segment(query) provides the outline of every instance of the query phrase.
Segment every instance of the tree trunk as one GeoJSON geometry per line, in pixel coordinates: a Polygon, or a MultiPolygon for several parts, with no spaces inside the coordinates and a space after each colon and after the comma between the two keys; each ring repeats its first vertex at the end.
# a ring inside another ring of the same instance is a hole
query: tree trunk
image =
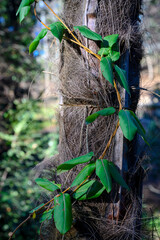
{"type": "MultiPolygon", "coordinates": [[[[104,79],[100,72],[100,63],[97,59],[85,52],[76,45],[66,41],[62,43],[61,53],[60,76],[61,83],[60,112],[60,127],[59,164],[65,161],[93,151],[97,158],[101,155],[114,129],[118,120],[116,116],[111,116],[99,119],[90,125],[85,125],[85,118],[92,113],[106,107],[113,106],[118,109],[118,103],[115,91],[109,82],[104,79]]],[[[139,169],[137,169],[137,159],[134,139],[134,144],[124,140],[121,130],[119,129],[105,157],[115,163],[123,173],[124,176],[131,188],[131,192],[124,190],[122,192],[116,184],[110,194],[103,194],[103,196],[93,201],[84,201],[74,204],[74,219],[73,226],[70,232],[65,235],[64,239],[130,239],[136,240],[139,235],[139,230],[137,223],[141,210],[141,181],[134,180],[139,178],[139,169]]],[[[80,0],[66,0],[64,4],[64,13],[63,17],[65,22],[72,30],[73,26],[86,25],[94,31],[104,36],[116,33],[118,33],[121,52],[122,56],[118,64],[128,72],[128,81],[130,86],[139,86],[139,65],[141,57],[141,35],[139,29],[139,17],[141,5],[141,0],[80,0]]],[[[120,88],[123,106],[131,109],[135,111],[138,100],[138,95],[137,91],[131,91],[131,98],[120,88]]],[[[69,173],[63,175],[57,179],[62,182],[64,188],[69,186],[81,168],[82,167],[78,167],[69,173]]],[[[78,37],[84,45],[90,48],[96,54],[100,46],[99,45],[78,35],[78,37]]],[[[52,239],[61,239],[59,235],[52,235],[52,239]]]]}

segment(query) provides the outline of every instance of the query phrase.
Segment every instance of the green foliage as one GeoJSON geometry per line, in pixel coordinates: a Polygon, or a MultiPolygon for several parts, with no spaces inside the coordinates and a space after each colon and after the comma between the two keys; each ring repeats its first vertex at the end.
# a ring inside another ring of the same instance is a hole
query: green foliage
{"type": "Polygon", "coordinates": [[[96,33],[91,30],[86,26],[74,26],[74,29],[77,30],[78,29],[83,36],[89,39],[96,41],[102,41],[102,36],[96,33]]]}
{"type": "Polygon", "coordinates": [[[116,65],[114,67],[117,74],[117,79],[120,84],[128,93],[130,96],[130,91],[127,80],[126,75],[126,71],[120,68],[116,65]]]}
{"type": "Polygon", "coordinates": [[[22,0],[22,1],[17,11],[16,15],[20,14],[19,15],[19,18],[20,24],[24,19],[29,13],[31,9],[30,5],[35,1],[33,0],[22,0]]]}
{"type": "Polygon", "coordinates": [[[33,213],[37,210],[43,206],[44,206],[44,203],[41,204],[37,206],[37,207],[30,211],[29,212],[29,213],[33,213]]]}
{"type": "Polygon", "coordinates": [[[65,234],[66,232],[70,230],[72,223],[72,208],[70,195],[65,193],[66,194],[61,194],[60,197],[55,197],[54,202],[54,219],[56,227],[59,231],[61,234],[65,234]]]}
{"type": "Polygon", "coordinates": [[[85,166],[79,173],[74,180],[71,186],[72,187],[73,187],[80,184],[89,176],[90,176],[95,169],[95,163],[93,163],[95,162],[91,163],[85,166]]]}
{"type": "Polygon", "coordinates": [[[100,64],[102,74],[107,81],[109,81],[113,86],[113,74],[112,61],[110,57],[102,57],[100,64]]]}
{"type": "Polygon", "coordinates": [[[100,179],[102,183],[105,187],[108,193],[111,191],[112,187],[111,175],[110,174],[108,160],[104,159],[98,159],[96,162],[96,174],[100,179]]]}
{"type": "Polygon", "coordinates": [[[47,29],[42,29],[41,31],[31,44],[30,43],[29,49],[29,53],[32,53],[35,49],[36,51],[36,49],[39,44],[40,40],[44,38],[46,35],[48,31],[47,29]]]}
{"type": "Polygon", "coordinates": [[[129,187],[128,186],[122,177],[119,173],[116,166],[115,167],[114,163],[110,162],[108,163],[109,169],[109,171],[112,177],[115,181],[116,182],[121,186],[129,190],[129,187]]]}
{"type": "Polygon", "coordinates": [[[59,39],[60,43],[62,40],[65,28],[61,22],[55,22],[50,25],[48,26],[52,29],[50,30],[53,35],[58,39],[59,39]]]}
{"type": "Polygon", "coordinates": [[[108,47],[113,47],[113,45],[117,43],[119,35],[117,34],[112,34],[114,35],[109,35],[103,38],[103,46],[107,47],[110,46],[108,47]]]}
{"type": "Polygon", "coordinates": [[[129,110],[121,110],[119,113],[120,126],[124,135],[129,141],[133,140],[134,137],[137,131],[137,128],[132,119],[132,116],[129,110]]]}
{"type": "Polygon", "coordinates": [[[105,189],[102,184],[95,180],[89,180],[91,181],[87,181],[74,193],[73,197],[76,199],[81,200],[87,200],[99,197],[103,192],[105,189]]]}
{"type": "Polygon", "coordinates": [[[76,158],[70,160],[65,162],[65,163],[62,164],[57,167],[57,173],[60,174],[67,171],[71,169],[77,165],[84,163],[85,163],[91,160],[91,158],[95,155],[93,154],[95,153],[91,152],[87,154],[76,158]]]}
{"type": "Polygon", "coordinates": [[[34,181],[38,184],[38,185],[47,190],[53,192],[56,190],[60,189],[58,185],[53,182],[50,181],[46,179],[38,178],[34,181]]]}
{"type": "Polygon", "coordinates": [[[92,114],[86,118],[86,124],[89,124],[96,120],[98,117],[99,116],[106,116],[114,114],[116,110],[114,109],[116,108],[110,107],[103,109],[97,112],[92,114]]]}
{"type": "Polygon", "coordinates": [[[54,209],[49,209],[51,210],[46,210],[42,215],[40,221],[40,223],[44,222],[44,221],[52,219],[54,211],[54,209]]]}

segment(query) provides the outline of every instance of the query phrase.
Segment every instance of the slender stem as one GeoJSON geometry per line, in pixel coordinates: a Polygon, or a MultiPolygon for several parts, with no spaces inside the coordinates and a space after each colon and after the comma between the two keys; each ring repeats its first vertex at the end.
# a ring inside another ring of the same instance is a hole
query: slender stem
{"type": "Polygon", "coordinates": [[[24,221],[20,223],[18,227],[13,231],[9,239],[10,240],[11,240],[16,231],[25,223],[31,218],[33,214],[32,214],[28,216],[24,221]]]}
{"type": "Polygon", "coordinates": [[[114,81],[114,85],[116,92],[119,104],[119,111],[122,109],[121,98],[120,94],[117,87],[115,80],[114,81]]]}
{"type": "Polygon", "coordinates": [[[115,129],[108,142],[102,154],[99,158],[99,159],[103,159],[107,151],[111,144],[112,140],[116,134],[117,131],[119,127],[119,121],[118,121],[115,129]]]}
{"type": "Polygon", "coordinates": [[[45,26],[49,31],[50,29],[50,28],[42,22],[40,18],[37,16],[36,9],[36,3],[35,1],[34,10],[34,14],[38,21],[40,21],[41,24],[45,26]]]}
{"type": "Polygon", "coordinates": [[[93,55],[100,60],[101,60],[101,56],[99,56],[99,55],[95,53],[91,50],[83,45],[84,44],[78,43],[75,41],[65,36],[63,38],[72,42],[75,43],[83,48],[84,48],[85,51],[93,55]]]}
{"type": "Polygon", "coordinates": [[[72,32],[68,27],[61,19],[52,9],[47,3],[43,0],[44,3],[47,7],[56,17],[65,27],[68,31],[73,37],[76,41],[76,42],[80,43],[80,42],[75,36],[72,32]]]}

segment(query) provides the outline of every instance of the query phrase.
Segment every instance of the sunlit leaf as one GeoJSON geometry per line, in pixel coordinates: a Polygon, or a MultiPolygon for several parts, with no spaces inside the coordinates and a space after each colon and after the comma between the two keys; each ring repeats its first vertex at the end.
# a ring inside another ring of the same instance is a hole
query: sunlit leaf
{"type": "Polygon", "coordinates": [[[62,40],[65,28],[61,22],[55,22],[49,25],[51,33],[58,39],[59,39],[60,43],[62,40]]]}
{"type": "Polygon", "coordinates": [[[109,45],[111,47],[116,43],[117,43],[119,35],[117,34],[112,34],[114,35],[109,35],[103,38],[103,44],[107,46],[109,45]]]}
{"type": "Polygon", "coordinates": [[[36,50],[36,49],[39,44],[39,40],[35,40],[30,44],[29,49],[29,53],[31,53],[36,50]]]}
{"type": "Polygon", "coordinates": [[[121,86],[126,90],[129,95],[130,95],[130,90],[128,84],[126,75],[126,71],[120,68],[116,65],[114,67],[117,74],[117,79],[121,86]]]}
{"type": "Polygon", "coordinates": [[[82,169],[76,177],[73,182],[71,186],[72,187],[73,187],[82,183],[87,177],[91,175],[91,174],[95,169],[95,163],[91,163],[89,164],[82,169]]]}
{"type": "Polygon", "coordinates": [[[86,26],[75,26],[74,29],[77,30],[78,29],[83,36],[89,39],[96,41],[102,41],[102,36],[96,33],[91,30],[86,26]]]}
{"type": "Polygon", "coordinates": [[[133,140],[134,137],[137,131],[137,128],[133,120],[132,121],[132,116],[130,112],[128,111],[130,110],[120,110],[119,113],[120,126],[124,135],[129,141],[133,140]]]}
{"type": "Polygon", "coordinates": [[[122,177],[117,169],[117,167],[113,164],[115,163],[110,162],[108,163],[109,169],[109,170],[111,174],[112,177],[115,181],[116,182],[123,187],[129,190],[129,187],[128,186],[122,177]]]}
{"type": "Polygon", "coordinates": [[[28,6],[34,2],[36,0],[22,0],[18,9],[16,13],[16,17],[18,15],[20,11],[23,7],[28,6]]]}
{"type": "Polygon", "coordinates": [[[54,219],[56,227],[62,235],[63,234],[64,234],[70,230],[72,223],[72,210],[71,199],[69,194],[63,194],[59,196],[61,197],[55,197],[54,202],[54,219]]]}
{"type": "Polygon", "coordinates": [[[71,169],[75,166],[79,164],[85,163],[91,160],[91,158],[95,155],[93,154],[95,153],[91,152],[87,154],[76,158],[70,160],[65,162],[65,163],[62,164],[57,167],[57,173],[60,174],[67,171],[71,169]]]}
{"type": "Polygon", "coordinates": [[[108,80],[113,86],[113,75],[112,62],[111,58],[107,57],[102,57],[100,64],[101,70],[102,73],[105,79],[108,80]]]}
{"type": "Polygon", "coordinates": [[[109,171],[108,160],[104,159],[100,159],[96,160],[96,174],[100,179],[102,183],[105,187],[108,193],[110,192],[112,188],[112,184],[110,172],[109,171]]]}
{"type": "Polygon", "coordinates": [[[100,55],[102,56],[100,57],[107,56],[111,50],[110,48],[104,48],[102,47],[98,52],[99,56],[100,55]]]}
{"type": "Polygon", "coordinates": [[[52,192],[60,188],[58,187],[60,186],[58,186],[54,183],[46,179],[38,178],[34,180],[36,181],[35,182],[40,186],[46,189],[47,190],[52,192]]]}
{"type": "Polygon", "coordinates": [[[114,109],[116,108],[110,107],[106,108],[105,108],[99,111],[97,111],[97,112],[90,115],[86,118],[86,124],[89,124],[96,120],[98,116],[106,116],[114,114],[116,110],[114,109]]]}
{"type": "Polygon", "coordinates": [[[19,14],[19,18],[20,24],[22,22],[25,17],[29,14],[31,7],[29,6],[24,6],[26,7],[22,7],[19,14]]]}

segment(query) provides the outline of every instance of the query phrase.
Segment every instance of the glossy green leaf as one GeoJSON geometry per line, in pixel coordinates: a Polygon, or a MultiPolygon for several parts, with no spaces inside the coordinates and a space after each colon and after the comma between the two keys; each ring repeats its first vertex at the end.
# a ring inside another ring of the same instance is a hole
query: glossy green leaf
{"type": "Polygon", "coordinates": [[[91,160],[91,159],[94,155],[94,153],[92,152],[89,153],[81,156],[70,160],[65,162],[65,163],[62,164],[57,167],[57,173],[60,174],[67,171],[71,169],[77,165],[80,164],[85,163],[91,160]]]}
{"type": "Polygon", "coordinates": [[[42,215],[40,219],[40,223],[44,222],[44,221],[52,219],[53,214],[54,210],[55,209],[51,209],[46,211],[42,214],[42,215]]]}
{"type": "Polygon", "coordinates": [[[120,57],[120,52],[111,50],[111,51],[110,55],[109,55],[113,62],[117,61],[120,57]]]}
{"type": "Polygon", "coordinates": [[[75,26],[74,29],[77,30],[78,29],[83,36],[89,39],[96,41],[102,41],[102,36],[96,33],[91,30],[86,26],[75,26]]]}
{"type": "Polygon", "coordinates": [[[49,25],[51,33],[58,39],[59,39],[60,43],[62,40],[65,28],[61,22],[55,22],[49,25]]]}
{"type": "Polygon", "coordinates": [[[110,172],[109,171],[108,160],[104,159],[98,159],[96,162],[96,174],[100,179],[102,183],[105,187],[108,193],[110,192],[112,188],[112,184],[110,172]]]}
{"type": "Polygon", "coordinates": [[[34,2],[34,0],[22,0],[20,5],[16,13],[16,17],[18,15],[20,11],[23,7],[28,6],[34,2]]]}
{"type": "Polygon", "coordinates": [[[46,35],[48,31],[46,28],[44,30],[43,28],[36,38],[38,40],[39,40],[43,39],[46,35]]]}
{"type": "Polygon", "coordinates": [[[137,123],[137,127],[138,125],[139,127],[144,134],[145,134],[145,130],[142,125],[141,123],[134,112],[130,110],[129,111],[137,123]]]}
{"type": "Polygon", "coordinates": [[[115,181],[116,182],[123,187],[129,190],[129,187],[128,186],[122,177],[117,169],[117,167],[113,164],[115,163],[110,162],[108,163],[109,167],[109,170],[111,174],[112,177],[115,181]]]}
{"type": "Polygon", "coordinates": [[[112,62],[111,58],[107,57],[102,57],[101,61],[100,62],[101,71],[105,79],[108,80],[113,86],[113,75],[112,62]]]}
{"type": "Polygon", "coordinates": [[[126,71],[120,68],[116,65],[114,67],[117,74],[116,74],[118,82],[119,82],[122,87],[126,90],[129,95],[130,95],[130,90],[128,84],[126,75],[126,71]]]}
{"type": "Polygon", "coordinates": [[[29,212],[29,213],[33,213],[34,212],[43,206],[44,206],[44,203],[41,204],[29,212]]]}
{"type": "Polygon", "coordinates": [[[35,39],[30,45],[29,48],[29,53],[32,53],[35,49],[36,51],[37,46],[38,46],[40,41],[35,39]]]}
{"type": "Polygon", "coordinates": [[[46,189],[47,190],[52,192],[58,189],[60,189],[59,186],[58,187],[55,183],[48,180],[46,179],[39,178],[35,179],[35,182],[40,186],[46,189]]]}
{"type": "Polygon", "coordinates": [[[97,181],[94,180],[88,180],[74,193],[73,197],[76,199],[81,200],[86,200],[87,198],[87,192],[92,185],[97,181]]]}
{"type": "Polygon", "coordinates": [[[98,53],[101,57],[106,56],[110,53],[111,49],[109,48],[104,48],[102,47],[98,52],[98,53]]]}
{"type": "Polygon", "coordinates": [[[63,234],[64,234],[70,230],[72,223],[72,210],[71,199],[69,194],[63,194],[59,196],[61,197],[55,197],[54,202],[54,219],[56,227],[62,235],[63,234]]]}
{"type": "Polygon", "coordinates": [[[89,164],[82,169],[76,177],[73,182],[71,186],[72,187],[76,186],[80,184],[89,176],[90,176],[95,169],[95,163],[91,163],[89,164]]]}
{"type": "Polygon", "coordinates": [[[97,112],[90,115],[86,118],[86,124],[89,124],[96,120],[97,117],[100,116],[107,116],[115,113],[116,110],[114,109],[116,108],[110,107],[103,109],[99,111],[97,111],[97,112]]]}
{"type": "Polygon", "coordinates": [[[20,24],[22,22],[25,17],[29,14],[31,7],[30,6],[26,6],[22,8],[21,9],[19,14],[19,18],[20,24]]]}
{"type": "Polygon", "coordinates": [[[103,38],[103,41],[104,45],[108,46],[108,44],[111,48],[115,43],[117,43],[119,35],[117,34],[112,34],[114,35],[109,35],[103,38]]]}
{"type": "Polygon", "coordinates": [[[100,182],[96,181],[90,186],[90,187],[87,192],[86,197],[88,199],[98,198],[104,191],[106,189],[100,182]]]}
{"type": "Polygon", "coordinates": [[[105,108],[97,112],[100,116],[106,116],[114,114],[116,110],[115,109],[114,107],[107,107],[109,108],[105,108]]]}
{"type": "Polygon", "coordinates": [[[130,112],[128,111],[130,110],[120,110],[119,113],[120,126],[124,135],[129,141],[133,140],[134,137],[137,131],[137,128],[133,120],[132,121],[132,116],[130,112]]]}

